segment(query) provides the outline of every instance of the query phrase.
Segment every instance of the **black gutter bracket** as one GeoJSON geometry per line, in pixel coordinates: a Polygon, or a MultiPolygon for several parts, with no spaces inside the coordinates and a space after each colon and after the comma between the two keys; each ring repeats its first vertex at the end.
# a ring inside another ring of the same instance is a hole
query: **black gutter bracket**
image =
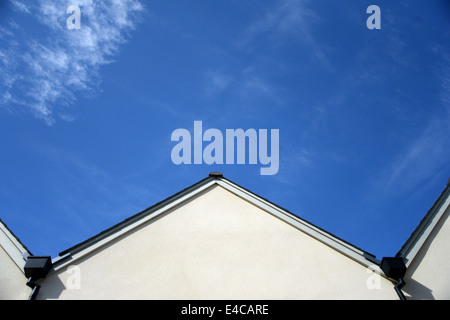
{"type": "Polygon", "coordinates": [[[398,295],[401,301],[402,300],[407,300],[402,291],[403,290],[401,290],[406,283],[403,279],[404,278],[399,278],[398,282],[397,283],[394,287],[394,289],[398,295]]]}
{"type": "Polygon", "coordinates": [[[32,291],[28,299],[29,300],[35,300],[37,296],[41,286],[35,282],[36,280],[32,277],[30,277],[27,282],[26,285],[32,289],[32,291]]]}
{"type": "Polygon", "coordinates": [[[26,285],[32,289],[32,291],[29,297],[29,300],[35,300],[37,296],[41,286],[35,282],[42,278],[45,278],[52,267],[51,257],[47,256],[28,256],[24,268],[25,276],[28,280],[26,285]]]}
{"type": "Polygon", "coordinates": [[[386,257],[382,259],[380,267],[384,273],[387,277],[396,281],[396,286],[395,284],[394,289],[401,300],[407,300],[401,289],[403,288],[406,283],[403,278],[406,272],[407,268],[402,257],[386,257]]]}

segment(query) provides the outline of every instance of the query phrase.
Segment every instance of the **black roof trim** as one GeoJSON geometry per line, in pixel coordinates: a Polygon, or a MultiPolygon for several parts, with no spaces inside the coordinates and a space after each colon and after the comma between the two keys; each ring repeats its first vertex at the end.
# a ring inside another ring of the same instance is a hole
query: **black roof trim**
{"type": "Polygon", "coordinates": [[[0,223],[2,223],[5,227],[14,237],[23,247],[30,255],[31,256],[33,256],[32,252],[27,248],[27,247],[17,236],[7,225],[0,217],[0,223]]]}
{"type": "Polygon", "coordinates": [[[434,203],[427,213],[421,220],[417,226],[405,242],[399,251],[397,252],[396,257],[400,257],[405,255],[410,248],[411,246],[410,242],[412,241],[415,243],[422,234],[428,225],[429,225],[430,221],[437,213],[447,197],[450,196],[450,177],[446,186],[438,198],[434,203]]]}
{"type": "Polygon", "coordinates": [[[221,172],[210,172],[209,175],[209,177],[223,177],[223,173],[221,172]]]}
{"type": "Polygon", "coordinates": [[[222,178],[238,186],[248,192],[260,198],[274,206],[287,213],[295,217],[327,234],[334,238],[335,238],[350,246],[351,246],[363,252],[366,257],[367,260],[374,261],[374,260],[366,256],[369,256],[375,258],[376,258],[376,255],[370,253],[345,240],[326,230],[297,215],[273,202],[263,197],[232,181],[226,178],[222,178]]]}
{"type": "Polygon", "coordinates": [[[376,258],[376,256],[352,244],[304,219],[284,208],[236,183],[224,177],[222,173],[212,172],[209,176],[169,197],[126,219],[78,244],[75,245],[66,250],[62,251],[59,255],[61,257],[66,256],[72,252],[82,248],[87,244],[95,240],[99,241],[111,234],[111,232],[123,228],[134,221],[139,219],[148,214],[148,211],[151,211],[163,206],[167,203],[177,199],[189,191],[214,179],[223,179],[239,187],[249,193],[263,200],[276,207],[297,219],[299,219],[338,240],[364,253],[363,256],[368,260],[376,264],[380,263],[376,258]]]}
{"type": "Polygon", "coordinates": [[[190,189],[193,189],[200,185],[201,185],[212,179],[211,177],[207,177],[192,185],[163,200],[139,212],[124,220],[101,232],[59,253],[60,257],[64,256],[81,247],[95,239],[100,240],[109,235],[111,231],[117,229],[122,225],[124,226],[140,217],[145,215],[148,211],[153,210],[163,205],[168,202],[175,200],[190,189]]]}

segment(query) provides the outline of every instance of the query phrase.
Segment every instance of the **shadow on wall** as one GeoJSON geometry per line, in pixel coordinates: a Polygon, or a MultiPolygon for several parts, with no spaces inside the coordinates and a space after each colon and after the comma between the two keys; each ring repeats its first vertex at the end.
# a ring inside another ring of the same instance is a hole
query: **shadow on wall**
{"type": "Polygon", "coordinates": [[[39,300],[54,300],[58,299],[61,293],[66,290],[66,287],[59,277],[55,276],[53,276],[43,280],[43,283],[39,292],[36,299],[39,300]]]}
{"type": "Polygon", "coordinates": [[[408,295],[407,299],[416,300],[433,300],[435,299],[432,293],[432,290],[418,282],[410,278],[405,280],[406,284],[405,287],[403,287],[402,291],[408,295]]]}
{"type": "MultiPolygon", "coordinates": [[[[430,261],[427,261],[427,254],[433,254],[428,251],[438,235],[448,232],[448,230],[442,230],[444,225],[446,225],[450,212],[448,208],[434,228],[430,235],[426,240],[412,261],[407,271],[407,275],[404,280],[405,280],[406,284],[403,289],[404,292],[410,295],[410,300],[432,300],[436,299],[431,289],[414,279],[417,269],[421,269],[421,272],[424,272],[422,268],[426,268],[430,261]]],[[[433,264],[440,263],[444,265],[448,258],[448,251],[440,249],[441,253],[438,260],[433,262],[433,264]]],[[[436,273],[434,276],[436,280],[435,284],[441,284],[438,277],[448,278],[448,273],[445,275],[436,273]]],[[[429,255],[428,260],[433,259],[429,255]]]]}
{"type": "Polygon", "coordinates": [[[62,293],[68,290],[73,290],[72,295],[74,299],[78,298],[76,292],[77,290],[81,295],[81,274],[79,266],[75,265],[72,265],[68,267],[61,270],[56,274],[53,274],[43,280],[42,286],[38,296],[37,297],[38,300],[55,300],[59,299],[62,293]],[[57,276],[62,274],[64,277],[57,276]]]}

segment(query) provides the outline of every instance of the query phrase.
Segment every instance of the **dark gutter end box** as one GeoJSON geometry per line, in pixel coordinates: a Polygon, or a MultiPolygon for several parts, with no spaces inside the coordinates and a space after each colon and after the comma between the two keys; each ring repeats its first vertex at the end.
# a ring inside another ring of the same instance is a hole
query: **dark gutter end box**
{"type": "Polygon", "coordinates": [[[24,269],[26,278],[32,278],[35,280],[43,278],[46,276],[52,267],[52,264],[51,257],[47,256],[29,256],[25,264],[24,269]]]}
{"type": "Polygon", "coordinates": [[[404,276],[406,272],[406,267],[403,258],[399,257],[384,257],[381,262],[380,268],[382,269],[386,276],[393,279],[398,281],[400,279],[404,276]]]}

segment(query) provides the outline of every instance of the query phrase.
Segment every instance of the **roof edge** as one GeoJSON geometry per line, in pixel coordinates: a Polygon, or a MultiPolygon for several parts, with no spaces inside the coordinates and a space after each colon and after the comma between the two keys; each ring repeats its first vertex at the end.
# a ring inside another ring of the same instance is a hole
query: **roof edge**
{"type": "Polygon", "coordinates": [[[10,257],[23,273],[24,272],[25,260],[28,256],[32,256],[33,254],[29,250],[13,232],[8,227],[5,222],[0,219],[0,245],[10,257]]]}
{"type": "Polygon", "coordinates": [[[185,195],[193,190],[202,186],[215,179],[211,177],[207,177],[167,198],[143,210],[103,231],[59,253],[59,257],[65,256],[68,254],[77,252],[92,244],[93,242],[98,241],[105,238],[109,236],[113,233],[119,230],[124,228],[129,225],[163,207],[169,203],[181,198],[185,195]]]}
{"type": "Polygon", "coordinates": [[[140,212],[70,248],[61,252],[58,257],[53,260],[54,270],[59,269],[108,243],[114,239],[129,232],[139,226],[157,217],[168,210],[177,206],[215,185],[219,185],[244,200],[249,202],[310,236],[368,268],[378,272],[380,262],[374,255],[367,252],[348,242],[343,240],[331,233],[326,231],[303,219],[289,211],[262,197],[224,177],[222,173],[212,172],[209,176],[154,205],[140,212]]]}
{"type": "Polygon", "coordinates": [[[398,257],[403,257],[406,261],[407,267],[413,261],[416,255],[439,221],[446,211],[450,206],[450,179],[449,179],[446,186],[427,213],[422,219],[406,241],[396,255],[398,257]]]}
{"type": "Polygon", "coordinates": [[[241,197],[273,215],[294,227],[300,230],[341,253],[361,263],[366,266],[373,268],[374,264],[378,266],[380,265],[380,261],[372,254],[350,243],[327,231],[302,218],[286,209],[276,204],[229,180],[224,177],[218,184],[222,186],[224,182],[232,185],[240,190],[237,195],[241,197]]]}

